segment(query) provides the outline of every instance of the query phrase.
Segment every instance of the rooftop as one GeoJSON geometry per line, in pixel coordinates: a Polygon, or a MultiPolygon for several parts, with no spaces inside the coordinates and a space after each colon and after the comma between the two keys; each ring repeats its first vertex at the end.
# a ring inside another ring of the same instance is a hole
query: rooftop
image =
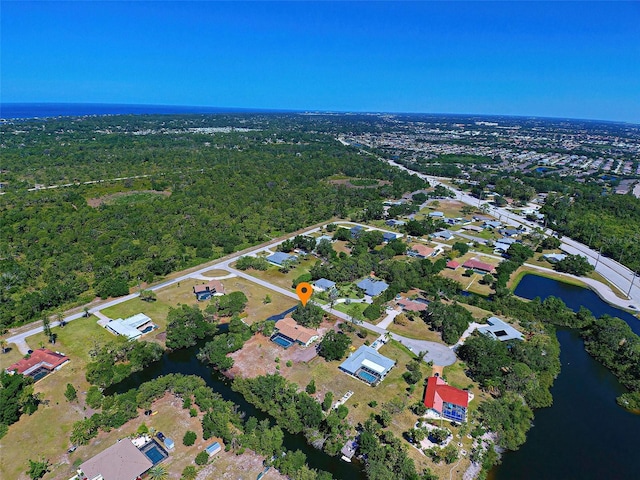
{"type": "Polygon", "coordinates": [[[266,260],[275,264],[280,265],[287,261],[295,258],[295,256],[282,252],[277,252],[267,257],[266,256],[266,260]]]}
{"type": "Polygon", "coordinates": [[[5,371],[10,372],[15,371],[20,374],[28,375],[38,368],[43,367],[49,370],[53,370],[70,360],[67,356],[44,348],[40,348],[32,352],[29,358],[24,358],[9,366],[5,371]]]}
{"type": "Polygon", "coordinates": [[[378,373],[382,378],[395,365],[394,361],[382,355],[370,346],[363,345],[350,355],[340,366],[341,369],[353,375],[363,366],[378,373]]]}
{"type": "Polygon", "coordinates": [[[139,450],[133,444],[130,439],[123,439],[80,465],[80,469],[88,479],[101,478],[105,480],[133,480],[144,473],[152,467],[152,462],[139,450]]]}
{"type": "Polygon", "coordinates": [[[302,342],[300,343],[306,344],[319,334],[317,331],[300,325],[291,317],[286,317],[276,322],[275,327],[279,332],[292,340],[302,342]]]}
{"type": "Polygon", "coordinates": [[[445,402],[464,407],[467,408],[469,399],[468,392],[451,386],[447,385],[445,381],[439,377],[433,376],[428,378],[427,386],[425,391],[424,404],[427,408],[433,408],[436,403],[436,399],[438,398],[445,402]]]}
{"type": "Polygon", "coordinates": [[[523,334],[517,330],[512,326],[497,317],[491,317],[487,320],[488,326],[483,326],[478,328],[479,332],[501,341],[506,341],[516,339],[523,340],[523,334]]]}
{"type": "Polygon", "coordinates": [[[366,278],[357,283],[357,287],[365,291],[365,294],[371,296],[375,296],[383,292],[388,288],[388,284],[383,281],[370,278],[366,278]]]}

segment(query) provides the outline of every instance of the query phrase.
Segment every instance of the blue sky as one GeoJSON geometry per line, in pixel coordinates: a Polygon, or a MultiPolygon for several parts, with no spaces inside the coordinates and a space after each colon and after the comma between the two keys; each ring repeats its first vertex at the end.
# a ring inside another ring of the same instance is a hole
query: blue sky
{"type": "Polygon", "coordinates": [[[78,102],[152,104],[314,110],[503,114],[618,120],[640,123],[640,2],[279,2],[57,2],[1,1],[1,101],[6,102],[78,102]]]}

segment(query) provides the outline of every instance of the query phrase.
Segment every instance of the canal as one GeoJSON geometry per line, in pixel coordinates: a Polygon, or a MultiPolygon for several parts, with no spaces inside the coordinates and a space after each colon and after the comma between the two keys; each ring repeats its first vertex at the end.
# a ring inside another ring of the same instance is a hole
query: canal
{"type": "MultiPolygon", "coordinates": [[[[196,346],[171,352],[166,352],[160,360],[150,365],[142,371],[132,375],[120,383],[105,390],[106,395],[125,392],[157,377],[173,373],[198,376],[205,380],[208,386],[224,398],[237,404],[246,415],[255,417],[259,420],[267,419],[274,424],[274,419],[247,402],[242,395],[231,389],[231,383],[228,379],[197,360],[196,356],[204,342],[196,346]]],[[[328,471],[337,479],[360,479],[364,480],[366,476],[359,463],[347,463],[336,457],[332,457],[308,445],[305,438],[302,434],[293,435],[283,429],[284,437],[284,447],[290,450],[301,450],[307,457],[307,462],[311,468],[328,471]]]]}
{"type": "MultiPolygon", "coordinates": [[[[559,328],[557,334],[561,347],[562,370],[551,390],[554,402],[552,407],[535,411],[534,427],[530,430],[525,444],[517,452],[508,452],[503,456],[502,464],[494,468],[490,476],[494,480],[530,480],[543,478],[547,480],[584,479],[637,479],[640,471],[640,457],[637,453],[637,443],[640,432],[640,417],[622,409],[615,403],[615,398],[626,390],[609,371],[593,359],[584,349],[583,342],[577,330],[559,328]]],[[[640,322],[635,317],[604,302],[594,293],[589,290],[534,275],[526,275],[516,289],[515,294],[525,298],[545,298],[552,295],[562,299],[570,308],[577,310],[582,304],[597,316],[607,314],[625,319],[637,333],[640,322]]]]}

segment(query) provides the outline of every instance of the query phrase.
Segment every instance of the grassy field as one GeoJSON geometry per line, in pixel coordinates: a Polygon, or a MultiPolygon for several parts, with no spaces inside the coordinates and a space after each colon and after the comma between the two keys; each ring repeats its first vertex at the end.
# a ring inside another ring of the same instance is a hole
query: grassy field
{"type": "Polygon", "coordinates": [[[292,289],[292,284],[295,279],[301,275],[308,273],[310,268],[316,263],[317,258],[309,255],[309,258],[301,261],[287,273],[280,272],[278,267],[274,266],[270,266],[268,270],[263,271],[255,270],[249,270],[246,272],[251,275],[286,289],[292,289]]]}
{"type": "Polygon", "coordinates": [[[442,342],[440,333],[433,331],[429,327],[421,318],[417,317],[414,321],[408,320],[406,325],[402,325],[391,323],[388,328],[389,331],[409,338],[438,342],[442,342]]]}
{"type": "Polygon", "coordinates": [[[334,306],[335,310],[340,311],[349,315],[357,309],[359,313],[359,317],[356,317],[360,320],[364,319],[362,312],[368,307],[368,303],[352,303],[348,304],[344,303],[339,303],[334,306]]]}
{"type": "MultiPolygon", "coordinates": [[[[109,341],[125,341],[112,335],[96,323],[97,319],[92,317],[75,320],[62,329],[54,327],[53,332],[58,335],[56,345],[50,345],[43,333],[26,338],[31,349],[39,348],[41,344],[50,349],[60,351],[70,357],[70,362],[60,370],[49,375],[35,384],[35,390],[47,404],[41,404],[38,410],[31,416],[24,416],[9,428],[9,432],[0,442],[0,478],[13,479],[28,478],[25,474],[29,459],[36,459],[41,455],[49,459],[54,466],[51,473],[44,478],[69,478],[70,467],[74,459],[65,453],[70,444],[69,437],[73,423],[88,414],[83,404],[84,394],[89,386],[84,377],[87,363],[89,359],[88,351],[95,342],[102,343],[109,341]],[[78,392],[79,402],[69,403],[63,395],[67,383],[72,383],[78,392]],[[37,450],[33,449],[35,432],[37,432],[37,450]]],[[[16,357],[16,350],[5,356],[1,356],[2,366],[16,357]]]]}

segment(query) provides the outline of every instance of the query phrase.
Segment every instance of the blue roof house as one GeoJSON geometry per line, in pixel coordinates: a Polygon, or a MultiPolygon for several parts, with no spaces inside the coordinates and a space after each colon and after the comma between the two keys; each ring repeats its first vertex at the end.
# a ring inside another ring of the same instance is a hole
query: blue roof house
{"type": "Polygon", "coordinates": [[[477,327],[479,332],[492,338],[503,342],[511,340],[523,340],[523,335],[511,325],[496,317],[491,317],[487,320],[488,326],[477,327]]]}
{"type": "Polygon", "coordinates": [[[378,295],[387,289],[390,286],[385,282],[380,280],[376,280],[371,278],[367,278],[362,280],[356,284],[358,288],[364,290],[365,294],[373,297],[374,296],[378,295]]]}
{"type": "Polygon", "coordinates": [[[316,280],[314,283],[315,288],[320,291],[325,291],[334,289],[336,285],[336,283],[327,279],[323,278],[316,280]]]}
{"type": "Polygon", "coordinates": [[[266,260],[276,265],[281,266],[286,262],[290,260],[293,260],[297,257],[283,252],[277,252],[267,257],[266,256],[266,260]]]}
{"type": "Polygon", "coordinates": [[[395,365],[395,361],[384,356],[379,353],[374,348],[363,345],[350,355],[338,368],[346,373],[366,382],[373,386],[377,385],[395,365]]]}
{"type": "Polygon", "coordinates": [[[386,232],[384,233],[383,234],[383,238],[385,242],[389,242],[399,237],[398,236],[396,233],[389,232],[386,232]]]}
{"type": "Polygon", "coordinates": [[[364,229],[362,226],[356,225],[350,229],[352,239],[353,238],[357,238],[364,229]]]}
{"type": "Polygon", "coordinates": [[[205,450],[210,457],[221,451],[221,446],[219,442],[214,442],[214,443],[208,446],[205,450]]]}

